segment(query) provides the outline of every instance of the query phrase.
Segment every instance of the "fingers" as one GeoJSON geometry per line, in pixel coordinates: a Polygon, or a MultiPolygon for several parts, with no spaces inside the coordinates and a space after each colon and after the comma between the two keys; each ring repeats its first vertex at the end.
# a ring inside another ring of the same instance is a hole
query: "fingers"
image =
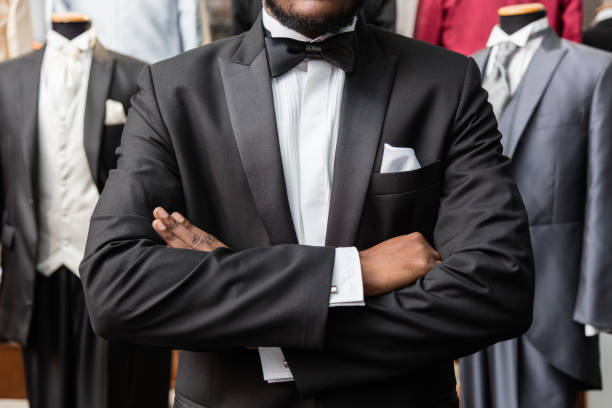
{"type": "Polygon", "coordinates": [[[154,211],[155,220],[153,225],[160,236],[162,236],[168,245],[175,248],[192,249],[209,252],[219,247],[225,247],[225,245],[212,235],[194,226],[181,214],[177,212],[170,214],[161,207],[157,207],[154,211]],[[161,230],[162,224],[166,230],[161,230]]]}
{"type": "Polygon", "coordinates": [[[154,229],[157,233],[166,243],[170,247],[188,249],[181,240],[177,239],[176,235],[161,221],[161,220],[157,219],[153,221],[152,225],[154,229]]]}
{"type": "Polygon", "coordinates": [[[159,207],[154,210],[154,215],[160,223],[161,222],[165,227],[167,231],[175,236],[175,239],[170,241],[166,240],[169,245],[175,248],[191,249],[207,251],[211,249],[207,247],[205,243],[204,237],[199,234],[195,234],[191,225],[183,216],[177,213],[169,214],[163,208],[159,207]]]}

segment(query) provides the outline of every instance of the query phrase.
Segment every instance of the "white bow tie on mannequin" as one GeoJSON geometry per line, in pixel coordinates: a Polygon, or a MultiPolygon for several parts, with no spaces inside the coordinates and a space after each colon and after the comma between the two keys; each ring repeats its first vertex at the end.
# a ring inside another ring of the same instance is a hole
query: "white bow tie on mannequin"
{"type": "Polygon", "coordinates": [[[47,45],[50,49],[51,53],[51,59],[49,62],[53,68],[51,69],[52,74],[49,78],[51,87],[60,107],[65,107],[69,106],[80,88],[81,83],[83,79],[83,65],[81,61],[81,56],[86,52],[90,50],[95,39],[92,33],[85,33],[76,38],[72,41],[68,41],[65,37],[53,32],[48,37],[47,45]]]}

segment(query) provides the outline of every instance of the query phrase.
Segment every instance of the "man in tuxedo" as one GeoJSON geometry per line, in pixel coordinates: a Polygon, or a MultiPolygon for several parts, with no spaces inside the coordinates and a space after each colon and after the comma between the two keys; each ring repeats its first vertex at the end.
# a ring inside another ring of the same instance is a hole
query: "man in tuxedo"
{"type": "Polygon", "coordinates": [[[96,336],[91,326],[77,269],[84,252],[88,222],[111,169],[116,165],[115,149],[119,145],[130,97],[137,92],[136,78],[144,63],[108,51],[97,41],[93,28],[75,35],[87,23],[63,23],[65,33],[76,32],[72,40],[55,31],[49,31],[45,48],[0,65],[0,159],[2,218],[1,226],[2,270],[0,277],[0,339],[19,342],[23,349],[28,397],[31,408],[108,408],[141,406],[167,408],[170,363],[169,352],[147,347],[110,343],[96,336]]]}
{"type": "Polygon", "coordinates": [[[145,69],[125,127],[118,163],[92,217],[86,254],[80,268],[95,330],[108,339],[182,349],[176,387],[178,407],[372,407],[457,407],[453,360],[498,341],[518,336],[530,326],[533,298],[533,263],[525,210],[510,173],[510,161],[501,154],[500,135],[475,62],[465,57],[364,24],[356,17],[361,0],[266,0],[264,11],[250,31],[145,69]]]}

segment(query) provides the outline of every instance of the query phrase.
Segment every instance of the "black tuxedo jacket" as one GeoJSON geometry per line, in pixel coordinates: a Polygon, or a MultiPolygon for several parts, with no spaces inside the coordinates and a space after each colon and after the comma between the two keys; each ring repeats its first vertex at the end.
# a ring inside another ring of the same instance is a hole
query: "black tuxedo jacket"
{"type": "MultiPolygon", "coordinates": [[[[396,1],[402,0],[368,0],[364,6],[362,11],[362,15],[368,23],[373,24],[379,27],[392,31],[395,29],[396,19],[396,1]]],[[[232,0],[232,33],[235,35],[248,31],[257,19],[262,10],[262,0],[232,0]]]]}
{"type": "MultiPolygon", "coordinates": [[[[37,258],[38,234],[37,217],[38,167],[38,107],[40,74],[44,49],[0,65],[0,154],[2,222],[2,263],[3,273],[0,291],[0,337],[25,344],[27,340],[32,311],[37,258]]],[[[107,179],[109,170],[117,165],[115,151],[120,142],[123,126],[105,126],[105,100],[111,99],[121,102],[127,111],[130,97],[137,93],[136,78],[144,64],[130,58],[113,53],[96,44],[92,64],[86,103],[84,145],[94,181],[101,192],[107,179]]]]}
{"type": "Polygon", "coordinates": [[[612,52],[612,19],[608,19],[601,21],[595,26],[585,30],[583,37],[583,43],[587,45],[611,52],[612,52]]]}
{"type": "Polygon", "coordinates": [[[526,213],[510,172],[509,160],[501,155],[500,135],[475,63],[464,56],[358,23],[356,69],[346,80],[325,248],[297,245],[285,187],[263,29],[260,18],[248,33],[211,44],[145,70],[140,79],[141,91],[133,101],[119,151],[118,169],[112,172],[93,217],[81,273],[95,330],[106,338],[182,349],[177,386],[178,401],[186,407],[343,407],[444,407],[457,405],[452,360],[495,342],[522,334],[532,321],[533,265],[526,213]],[[366,248],[392,237],[421,231],[440,252],[445,262],[415,284],[386,295],[368,298],[366,307],[328,308],[335,246],[366,248]],[[167,248],[151,227],[153,208],[159,205],[182,213],[231,247],[208,253],[167,248]],[[271,385],[263,381],[258,354],[245,346],[282,346],[297,382],[271,385]],[[411,172],[379,174],[384,143],[413,147],[423,168],[411,172]]]}

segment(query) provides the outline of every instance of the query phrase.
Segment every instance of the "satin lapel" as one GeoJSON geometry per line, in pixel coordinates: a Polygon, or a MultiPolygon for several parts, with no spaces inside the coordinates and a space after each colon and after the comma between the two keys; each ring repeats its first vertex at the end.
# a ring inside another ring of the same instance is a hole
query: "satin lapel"
{"type": "Polygon", "coordinates": [[[230,61],[219,58],[219,62],[231,124],[244,169],[254,201],[268,232],[272,244],[298,243],[290,211],[287,195],[278,137],[274,104],[268,63],[264,45],[264,34],[260,16],[250,31],[246,34],[240,47],[230,61]]]}
{"type": "Polygon", "coordinates": [[[397,56],[384,54],[374,34],[361,24],[357,26],[357,60],[355,70],[352,75],[347,75],[345,85],[342,104],[339,135],[336,151],[333,182],[326,240],[327,246],[353,246],[355,240],[378,148],[388,104],[390,93],[396,72],[397,56]]]}
{"type": "Polygon", "coordinates": [[[44,48],[25,57],[28,61],[23,66],[23,72],[21,76],[21,85],[22,99],[24,117],[23,120],[24,125],[22,143],[25,167],[26,175],[26,180],[29,180],[29,185],[30,191],[33,196],[37,194],[38,166],[38,110],[40,81],[42,64],[44,53],[44,48]]]}
{"type": "Polygon", "coordinates": [[[506,153],[509,157],[513,156],[525,130],[553,76],[567,50],[561,48],[561,40],[551,29],[544,37],[542,44],[534,56],[522,80],[524,83],[521,84],[522,90],[510,136],[506,153]]]}
{"type": "Polygon", "coordinates": [[[84,146],[93,179],[96,185],[100,186],[99,173],[98,167],[104,127],[104,122],[106,111],[106,101],[108,98],[109,92],[115,60],[111,56],[99,43],[96,43],[92,62],[87,94],[84,124],[84,146]]]}

